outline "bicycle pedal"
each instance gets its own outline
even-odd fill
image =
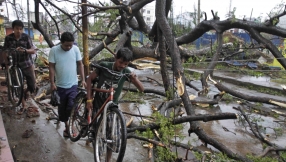
[[[95,134],[91,132],[88,134],[88,139],[92,141],[94,140],[94,138]]]
[[[83,127],[80,131],[80,134],[82,138],[86,137],[88,132],[88,128],[87,127]]]

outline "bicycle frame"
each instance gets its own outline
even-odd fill
[[[89,127],[93,125],[96,120],[100,115],[101,113],[103,116],[103,128],[105,131],[106,127],[106,117],[107,109],[109,106],[109,105],[113,104],[113,100],[114,88],[111,86],[108,90],[97,88],[95,88],[91,89],[97,92],[99,92],[110,93],[109,97],[106,100],[97,113],[96,113],[91,122],[89,125]],[[106,137],[106,132],[104,132],[104,137]],[[103,111],[103,115],[102,113]]]
[[[72,110],[70,115],[69,126],[69,133],[71,141],[75,142],[83,137],[88,136],[88,141],[93,143],[95,160],[104,161],[103,159],[110,160],[110,158],[116,158],[122,161],[125,153],[127,136],[125,119],[122,113],[114,102],[114,96],[116,87],[118,83],[122,84],[121,79],[129,78],[129,73],[121,73],[107,69],[104,67],[98,67],[108,71],[107,72],[113,77],[106,80],[105,79],[103,84],[109,85],[105,89],[98,85],[96,88],[90,88],[92,97],[94,97],[94,92],[99,93],[105,93],[106,98],[104,98],[103,102],[100,108],[96,107],[96,111],[94,111],[93,107],[89,109],[86,108],[87,96],[86,89],[78,88],[80,91],[75,99],[75,103]],[[98,93],[96,96],[100,96]]]
[[[18,60],[18,51],[15,50],[17,49],[12,48],[11,51],[13,51],[17,54],[14,55],[16,55],[16,59],[14,62],[12,54],[9,52],[8,53],[8,61],[11,65],[8,66],[8,69],[6,69],[7,73],[7,75],[9,75],[8,79],[9,78],[8,82],[10,86],[11,84],[12,86],[12,83],[11,76],[9,71],[13,68],[17,68],[18,66],[17,62]],[[22,84],[21,83],[18,77],[18,75],[19,75],[17,70],[15,70],[16,74],[16,80],[18,85]]]
[[[19,105],[21,102],[23,95],[23,79],[22,72],[18,65],[19,54],[17,50],[15,48],[11,48],[5,51],[7,51],[4,56],[7,56],[7,60],[8,62],[5,66],[6,76],[6,80],[8,91],[9,100],[10,100],[13,106],[19,106]]]

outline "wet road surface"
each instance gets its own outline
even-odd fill
[[[91,144],[86,145],[86,139],[82,139],[75,143],[62,136],[64,125],[62,124],[55,124],[55,121],[50,121],[46,120],[49,114],[41,110],[42,108],[37,105],[33,100],[31,104],[38,107],[40,111],[40,116],[31,118],[27,117],[26,114],[20,115],[16,115],[16,109],[6,108],[9,107],[9,103],[5,97],[6,93],[6,87],[0,87],[0,102],[5,108],[1,108],[3,119],[8,137],[10,147],[17,146],[12,151],[18,161],[67,161],[71,162],[86,161],[93,161],[93,149]],[[238,120],[227,120],[223,121],[214,121],[205,123],[201,122],[201,126],[206,130],[207,134],[215,138],[223,143],[233,151],[240,154],[251,153],[258,154],[262,152],[262,147],[258,140],[256,140],[248,129],[239,125]],[[165,100],[161,97],[157,98],[153,96],[145,95],[143,99],[145,98],[146,102],[141,104],[137,103],[125,103],[120,105],[123,109],[123,111],[129,111],[132,113],[139,114],[139,110],[142,115],[150,115],[152,111],[151,108],[152,105],[158,105]],[[138,140],[128,139],[127,148],[124,161],[148,161],[147,149],[142,147],[142,143]],[[219,103],[219,105],[213,108],[203,108],[197,107],[195,112],[203,114],[208,114],[224,112],[238,112],[231,107],[239,105],[237,103],[229,104]],[[185,139],[181,142],[186,143],[190,142],[194,146],[199,146],[203,143],[193,134],[189,137],[187,133],[188,125],[186,123],[183,132]],[[282,136],[275,138],[275,133],[268,128],[265,133],[268,133],[271,141],[279,144],[281,142],[285,143],[285,137]],[[273,122],[274,118],[257,115],[262,118],[261,123],[268,123],[268,126],[278,126]],[[249,94],[269,96],[270,95],[262,94],[256,92],[240,88],[230,84],[226,84],[238,90]],[[145,76],[152,77],[161,82],[159,75],[147,75],[142,72],[140,79],[146,80]],[[27,130],[33,129],[33,134],[28,138],[22,138],[22,134]],[[213,85],[211,85],[209,97],[219,92]],[[144,86],[148,87],[157,85],[156,83],[144,82]],[[182,158],[185,153],[185,149],[178,149]],[[189,95],[194,94],[198,93],[192,89],[188,89]],[[225,127],[236,133],[225,132],[222,127]],[[201,85],[199,81],[195,81],[193,82],[199,89]],[[134,122],[139,122],[141,118],[135,118]],[[282,99],[285,97],[273,96]],[[157,86],[158,90],[163,88]]]

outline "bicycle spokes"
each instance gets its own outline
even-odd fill
[[[119,137],[121,136],[119,120],[117,114],[113,113],[109,113],[107,119],[107,126],[106,130],[107,132],[106,134],[110,136],[107,136],[107,140],[106,140],[108,148],[112,150],[112,152],[118,152],[120,143],[120,139]]]
[[[8,89],[8,93],[9,99],[11,102],[13,106],[17,106],[21,103],[23,95],[23,79],[22,74],[20,69],[15,67],[13,67],[8,69],[7,70],[7,78],[8,86],[7,84]]]
[[[74,142],[78,141],[81,137],[85,137],[87,135],[88,129],[88,124],[86,124],[85,119],[86,112],[85,107],[85,101],[82,94],[78,94],[78,95],[76,98],[74,103],[75,103],[72,109],[69,120],[69,126],[70,140]]]
[[[108,160],[106,159],[111,159],[111,161],[122,161],[125,153],[126,143],[126,133],[127,135],[126,129],[125,120],[121,112],[118,108],[113,107],[108,110],[106,114],[106,118],[102,117],[100,118],[98,122],[95,126],[96,128],[94,144],[94,151],[95,161],[100,162]],[[106,121],[103,120],[106,119]]]

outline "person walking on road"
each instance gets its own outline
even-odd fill
[[[71,32],[63,32],[60,39],[60,44],[51,48],[49,55],[49,77],[52,91],[56,90],[60,98],[60,104],[58,108],[59,121],[64,122],[66,128],[63,133],[64,138],[69,136],[68,131],[68,121],[73,104],[75,98],[77,94],[78,81],[77,74],[77,67],[78,67],[83,87],[86,87],[83,68],[82,59],[80,51],[78,47],[73,45],[75,39]]]
[[[33,48],[33,44],[31,39],[28,35],[23,32],[24,30],[24,25],[22,21],[20,20],[16,20],[12,22],[13,33],[10,34],[5,37],[3,50],[14,48],[21,53],[19,56],[18,60],[18,64],[21,69],[23,75],[26,79],[27,85],[27,89],[24,89],[24,96],[22,100],[22,107],[18,112],[18,114],[22,114],[27,109],[26,105],[26,101],[28,98],[28,92],[29,90],[31,94],[32,93],[34,92],[36,88],[36,82],[35,78],[34,67],[31,54],[32,55],[36,53],[35,49]]]
[[[40,45],[42,45],[43,39],[42,33],[41,35],[40,33],[39,39]]]

